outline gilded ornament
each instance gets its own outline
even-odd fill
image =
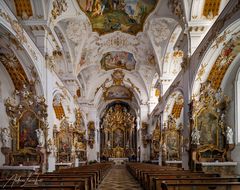
[[[53,8],[51,12],[53,19],[55,19],[59,16],[64,12],[67,10],[67,4],[66,0],[54,0],[53,3]]]
[[[92,150],[95,143],[95,125],[94,121],[89,121],[88,124],[88,145],[89,145]]]
[[[232,32],[230,31],[224,31],[224,34],[220,36],[215,39],[215,43],[212,47],[212,48],[216,48],[217,49],[222,42],[223,44],[226,40],[226,36],[230,33]]]
[[[207,65],[207,63],[203,64],[201,64],[201,69],[200,67],[199,71],[197,75],[197,79],[195,80],[200,81],[201,81],[202,76],[205,74],[205,70]]]

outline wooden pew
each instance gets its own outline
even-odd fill
[[[144,188],[150,190],[155,189],[159,186],[159,182],[161,185],[161,179],[178,179],[176,180],[183,178],[206,178],[219,177],[219,175],[213,174],[207,174],[195,172],[188,171],[186,172],[178,172],[160,173],[162,174],[158,173],[154,174],[150,173],[146,175],[145,181]]]
[[[88,183],[89,189],[96,189],[97,187],[97,182],[98,184],[97,179],[95,173],[91,173],[87,172],[88,173],[76,173],[72,174],[70,173],[54,174],[56,173],[48,174],[44,174],[39,176],[38,178],[41,179],[45,180],[49,179],[60,180],[65,180],[69,179],[67,180],[75,179],[75,180],[79,179],[79,180],[83,179],[87,179]]]
[[[163,182],[161,185],[161,189],[164,190],[201,190],[239,190],[240,188],[240,182],[212,182],[206,181],[208,182],[200,182],[202,183],[196,182],[187,183],[169,182]]]
[[[94,190],[98,188],[98,186],[104,177],[113,165],[112,163],[103,163],[105,164],[97,163],[99,164],[87,165],[89,166],[80,167],[65,169],[60,170],[60,171],[42,174],[36,174],[29,177],[21,177],[17,184],[15,179],[14,181],[15,176],[11,179],[0,180],[0,187],[5,185],[6,189],[13,185],[17,188],[21,189],[21,185],[38,187],[39,186],[43,187],[45,186],[53,189],[54,188],[58,189],[61,188],[62,190],[62,186],[69,186],[69,188],[73,188],[84,190]],[[33,182],[38,182],[36,183]]]
[[[61,178],[63,179],[57,178],[58,179],[54,178],[38,179],[31,179],[27,181],[25,181],[27,180],[23,178],[19,180],[1,180],[0,183],[0,187],[9,186],[21,186],[26,185],[24,186],[35,185],[45,186],[43,185],[50,186],[61,186],[63,185],[68,186],[66,185],[71,186],[73,185],[78,187],[82,190],[89,190],[91,189],[88,183],[88,180],[86,179],[78,179],[80,178],[75,179],[71,178],[72,179],[67,179]]]
[[[25,187],[17,186],[6,186],[2,189],[4,190],[4,189],[21,190],[81,190],[80,188],[74,185],[60,185],[62,186],[56,185],[35,185],[33,186],[23,186]]]
[[[196,190],[188,185],[191,188],[187,189],[186,189],[185,185],[184,188],[180,189],[176,186],[176,184],[184,184],[199,183],[197,184],[206,183],[223,183],[228,186],[226,187],[233,188],[238,187],[236,183],[240,181],[239,177],[234,176],[230,177],[222,177],[221,178],[219,174],[206,174],[203,172],[194,172],[187,170],[182,170],[178,168],[175,168],[163,166],[163,167],[159,166],[139,163],[138,164],[134,164],[128,163],[127,168],[132,175],[137,179],[146,190],[162,190],[161,185],[164,181],[167,185],[171,183],[174,188],[174,185],[175,185],[176,189],[172,188],[169,190]],[[232,183],[234,184],[233,187],[231,187]],[[202,190],[200,187],[199,189],[195,189],[198,190]],[[206,184],[205,187],[207,187]]]

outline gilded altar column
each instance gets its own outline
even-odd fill
[[[108,145],[108,133],[107,129],[104,129],[104,136],[105,140],[104,147],[105,149]]]
[[[129,132],[129,137],[128,141],[129,143],[129,147],[131,150],[132,146],[132,127]]]

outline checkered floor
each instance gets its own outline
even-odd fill
[[[99,187],[99,190],[142,190],[141,186],[140,185],[132,176],[126,169],[124,165],[117,165],[112,168],[104,179]]]

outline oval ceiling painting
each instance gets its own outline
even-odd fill
[[[93,28],[93,31],[97,31],[100,35],[116,31],[120,31],[135,35],[142,30],[144,22],[148,15],[153,11],[157,4],[159,0],[77,0],[80,7],[86,14],[90,20]]]
[[[111,51],[113,52],[108,52],[103,55],[103,57],[100,62],[101,62],[101,68],[105,70],[110,70],[119,68],[121,69],[125,69],[130,71],[135,69],[136,62],[132,53],[121,51]]]

